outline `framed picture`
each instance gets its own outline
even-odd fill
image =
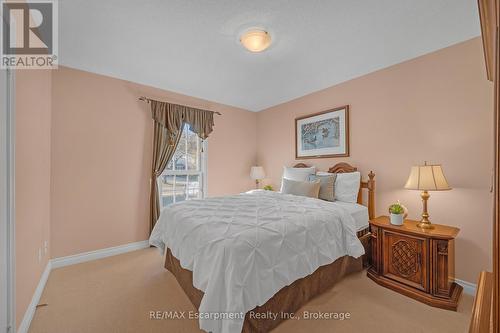
[[[315,158],[342,157],[349,156],[349,105],[344,106],[313,114],[301,117],[295,119],[296,153],[296,159]]]

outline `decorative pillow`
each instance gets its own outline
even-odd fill
[[[319,180],[320,184],[319,199],[330,201],[335,201],[335,186],[334,186],[337,174],[333,173],[322,174],[319,173],[315,175],[310,175],[309,179],[310,181]]]
[[[308,181],[310,175],[315,174],[316,170],[315,167],[302,168],[284,167],[283,176],[282,178],[284,178],[296,181]]]
[[[320,181],[318,180],[311,182],[305,181],[307,182],[297,181],[291,180],[283,177],[282,183],[281,192],[287,194],[293,194],[293,195],[317,198],[320,190]]]
[[[344,202],[353,203],[357,203],[357,198],[360,186],[361,177],[360,172],[351,172],[347,173],[338,173],[336,178],[335,185],[335,199]]]

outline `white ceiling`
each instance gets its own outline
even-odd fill
[[[476,0],[222,0],[59,0],[60,64],[75,68],[120,78],[253,111],[261,110],[365,74],[480,35]],[[262,27],[269,31],[273,39],[271,47],[263,53],[253,54],[241,47],[238,40],[240,33],[251,27]]]

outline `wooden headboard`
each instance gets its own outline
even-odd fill
[[[358,194],[357,203],[367,206],[368,210],[369,219],[375,219],[375,179],[374,181],[375,174],[372,170],[368,175],[369,179],[365,181],[361,180],[360,189]],[[357,171],[357,168],[352,166],[349,164],[344,162],[340,162],[329,168],[328,173],[344,173],[353,172]],[[368,200],[367,204],[363,204],[363,189],[367,189],[368,193]],[[299,163],[293,166],[296,168],[304,168],[309,166],[303,163]]]

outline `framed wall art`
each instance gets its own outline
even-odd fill
[[[343,157],[349,156],[349,105],[339,107],[318,113],[295,118],[296,159],[315,158],[320,158]]]

